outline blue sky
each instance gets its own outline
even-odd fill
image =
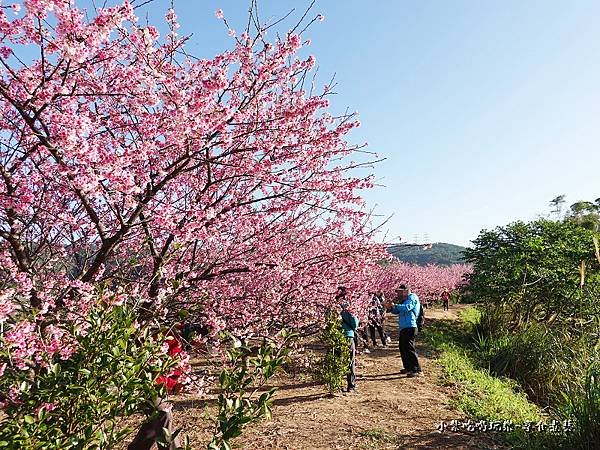
[[[417,239],[466,244],[481,231],[519,219],[529,220],[549,211],[548,202],[558,194],[567,194],[567,203],[599,198],[600,138],[600,1],[497,1],[417,0],[409,1],[319,0],[313,11],[323,13],[326,21],[315,23],[304,35],[313,41],[308,51],[316,56],[323,82],[336,72],[338,95],[332,99],[333,111],[358,110],[362,127],[351,136],[354,142],[369,142],[369,149],[388,159],[374,170],[381,187],[365,194],[367,201],[382,218],[392,216],[385,226],[388,241]],[[234,28],[244,28],[248,0],[176,0],[175,5],[181,24],[180,34],[194,33],[188,51],[207,58],[230,47],[231,42],[222,23],[213,17],[216,9],[221,8]],[[310,2],[303,0],[261,0],[261,19],[278,18],[295,7],[297,18]],[[160,21],[169,1],[157,0],[147,8],[151,22]]]

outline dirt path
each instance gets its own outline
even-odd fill
[[[360,354],[357,358],[358,392],[329,397],[319,385],[285,377],[278,380],[279,390],[275,397],[272,420],[253,426],[238,442],[239,448],[250,449],[471,449],[497,448],[487,436],[464,433],[438,432],[437,425],[442,421],[463,420],[465,416],[448,405],[454,387],[440,385],[440,369],[435,364],[435,355],[418,340],[417,344],[421,365],[425,374],[424,378],[408,378],[398,372],[402,367],[397,346],[397,327],[391,317],[387,327],[394,341],[387,348],[377,347],[369,354]],[[202,442],[206,442],[207,432],[202,416],[201,403],[188,400],[176,404],[176,417],[186,416],[186,420],[178,421],[192,439],[193,448],[202,448]],[[456,320],[456,309],[446,313],[439,309],[428,309],[427,320]]]

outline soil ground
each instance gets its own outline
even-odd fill
[[[253,425],[234,443],[237,448],[250,449],[434,449],[503,449],[490,435],[464,432],[436,431],[440,421],[448,422],[453,419],[466,420],[465,415],[450,406],[450,400],[456,392],[456,386],[442,384],[441,371],[435,361],[435,353],[417,337],[417,346],[420,362],[425,376],[421,378],[408,378],[400,373],[402,366],[397,346],[398,329],[393,317],[389,317],[385,326],[393,341],[387,348],[375,347],[370,354],[358,354],[357,359],[357,393],[327,395],[320,385],[301,377],[279,376],[273,385],[280,387],[275,396],[272,420]],[[177,427],[183,427],[183,432],[189,436],[193,448],[205,448],[210,435],[210,423],[203,418],[207,403],[190,396],[180,396],[174,400],[174,414]],[[457,311],[462,307],[453,305],[449,312],[431,308],[427,310],[427,321],[444,320],[457,320]]]

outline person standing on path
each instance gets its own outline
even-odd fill
[[[403,284],[396,290],[399,303],[395,304],[390,301],[386,302],[386,309],[393,313],[398,315],[399,337],[399,349],[404,369],[400,371],[410,377],[415,377],[422,376],[422,371],[418,359],[415,346],[415,339],[417,332],[417,318],[421,309],[421,305],[418,296],[410,291],[407,285]]]
[[[377,344],[376,339],[376,333],[378,331],[383,347],[387,346],[386,336],[383,329],[383,318],[385,311],[379,297],[376,293],[371,293],[371,303],[368,315],[368,337],[372,340],[374,348]]]
[[[358,318],[351,313],[348,309],[348,305],[346,297],[346,288],[343,286],[339,286],[336,297],[342,309],[341,314],[342,322],[342,326],[349,349],[350,353],[350,358],[347,377],[347,392],[354,392],[356,389],[356,349],[355,336],[358,332],[359,322]]]
[[[445,311],[449,310],[449,305],[450,295],[447,288],[444,288],[444,289],[441,295],[441,298],[443,302],[443,310]]]

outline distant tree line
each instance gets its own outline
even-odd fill
[[[463,264],[465,261],[463,255],[464,247],[457,245],[446,243],[435,243],[430,246],[416,246],[399,244],[388,247],[388,252],[403,262],[424,266],[430,264],[449,266],[455,264]]]

